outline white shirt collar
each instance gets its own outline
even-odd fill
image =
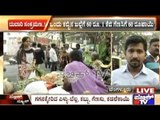
[[[159,56],[156,57],[156,58],[152,56],[152,55],[148,50],[149,55],[148,53],[148,57],[150,55],[154,60],[156,63],[159,59]]]
[[[140,72],[138,73],[141,73],[148,74],[147,69],[143,63],[143,66]],[[122,73],[127,72],[129,72],[127,65],[125,65],[123,69],[122,67]]]

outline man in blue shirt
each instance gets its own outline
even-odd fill
[[[151,70],[145,67],[143,63],[144,62],[147,48],[147,42],[140,36],[134,35],[130,37],[126,40],[125,47],[125,54],[127,61],[127,65],[124,67],[118,68],[120,69],[114,69],[116,70],[112,71],[111,78],[111,85],[114,86],[155,86],[159,85],[159,75]]]

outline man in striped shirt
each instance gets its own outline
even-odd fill
[[[146,58],[144,62],[145,66],[155,72],[159,74],[159,61],[158,63],[159,57],[159,45],[160,43],[159,38],[154,38],[150,40],[149,50],[149,54]]]

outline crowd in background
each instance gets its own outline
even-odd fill
[[[100,68],[109,69],[110,69],[111,65],[104,65],[100,59],[99,60],[99,56],[97,52],[93,52],[86,48],[87,49],[82,49],[79,43],[76,44],[76,48],[70,48],[69,44],[65,44],[60,48],[54,43],[52,43],[44,48],[40,43],[30,42],[32,41],[29,37],[25,37],[23,38],[22,39],[22,44],[19,49],[17,53],[18,68],[20,81],[21,80],[28,79],[30,75],[35,67],[41,68],[41,64],[45,64],[46,69],[50,69],[50,72],[57,71],[63,71],[64,75],[64,82],[63,89],[64,89],[69,92],[74,94],[93,93],[99,94],[102,93],[107,93],[107,88],[108,88],[103,78],[102,69]]]

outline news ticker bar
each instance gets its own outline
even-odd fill
[[[123,105],[121,104],[126,105],[132,105],[133,103],[132,95],[32,95],[31,98],[31,103],[35,105],[43,104],[54,105],[67,105],[65,104],[72,105],[91,105],[89,104],[94,105]]]
[[[114,87],[110,86],[108,89],[108,94],[100,94],[96,95],[92,94],[73,95],[53,94],[48,94],[28,95],[20,95],[16,94],[6,95],[0,95],[0,103],[1,105],[10,104],[20,104],[25,105],[29,104],[36,105],[160,105],[160,93],[157,93],[158,88],[154,87]]]
[[[153,87],[109,87],[108,94],[101,94],[95,95],[91,94],[73,95],[68,95],[58,94],[60,95],[53,94],[55,95],[50,94],[46,94],[30,95],[20,95],[16,94],[6,95],[0,95],[0,103],[1,105],[12,104],[20,104],[25,105],[29,104],[34,105],[160,105],[160,92],[158,95],[157,93],[157,89],[159,88]]]
[[[138,94],[140,95],[134,94],[116,94],[98,95],[50,95],[43,95],[37,94],[39,95],[0,95],[0,105],[160,105],[160,94]]]
[[[119,31],[123,30],[125,31],[136,30],[143,31],[145,30],[152,31],[156,30],[156,25],[155,18],[144,18],[146,19],[138,18],[116,18],[118,17],[109,18],[105,17],[107,18],[53,18],[51,22],[50,21],[50,25],[49,29],[52,30],[64,30],[71,31],[69,30],[76,31]]]
[[[66,17],[46,16],[0,16],[0,31],[45,31],[49,30],[58,31],[151,31],[160,30],[160,16],[156,16],[146,17],[142,16],[122,17],[123,16],[117,17],[113,16],[99,17],[100,16],[94,17],[89,16],[81,17]]]

